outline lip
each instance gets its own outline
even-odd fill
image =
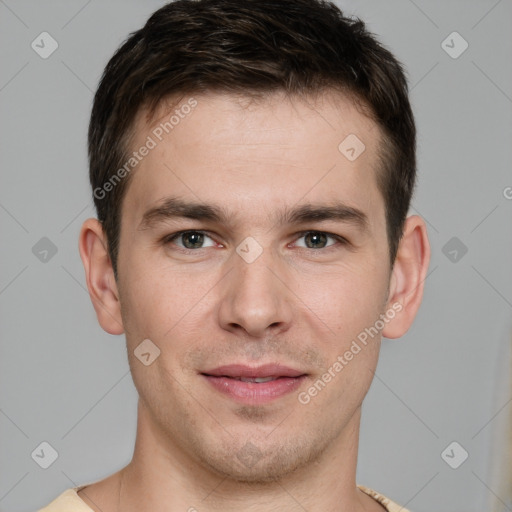
[[[259,378],[272,377],[297,377],[305,373],[287,366],[275,363],[271,363],[254,367],[242,364],[234,364],[221,366],[201,373],[218,377],[224,376],[229,377]]]
[[[241,364],[233,364],[219,367],[200,373],[213,388],[225,395],[238,402],[255,405],[267,403],[285,396],[294,391],[300,386],[307,375],[300,371],[281,364],[269,364],[253,367]],[[275,380],[264,382],[244,382],[239,378],[268,378],[272,376]]]

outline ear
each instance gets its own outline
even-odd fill
[[[413,322],[422,300],[424,284],[430,260],[430,249],[425,222],[421,217],[414,215],[407,218],[405,222],[403,235],[399,245],[391,277],[386,311],[394,310],[396,314],[386,325],[382,332],[383,336],[389,338],[397,338],[405,334]]]
[[[118,335],[124,332],[122,321],[118,289],[107,247],[107,240],[101,224],[96,218],[90,218],[83,223],[79,237],[79,251],[85,270],[87,287],[100,325],[109,334]]]

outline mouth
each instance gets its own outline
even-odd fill
[[[219,367],[200,373],[214,389],[235,401],[253,405],[267,403],[282,397],[296,390],[308,375],[302,371],[278,364],[269,364],[257,367],[251,367],[246,365],[236,364]]]

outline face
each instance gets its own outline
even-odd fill
[[[354,425],[377,362],[381,333],[362,341],[361,332],[376,326],[387,312],[390,275],[384,201],[376,185],[378,127],[358,111],[350,100],[333,93],[314,100],[288,99],[280,95],[253,102],[229,95],[199,95],[181,100],[179,121],[165,131],[161,127],[172,115],[163,108],[149,124],[139,115],[133,149],[146,145],[150,137],[155,144],[137,165],[123,202],[118,265],[118,289],[132,375],[141,400],[141,416],[170,453],[180,453],[214,472],[245,481],[264,481],[284,475],[316,460],[345,438]],[[151,355],[157,346],[161,355],[145,366],[133,353],[148,338]]]

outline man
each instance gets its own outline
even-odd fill
[[[90,176],[98,218],[83,222],[79,245],[90,296],[102,328],[110,334],[126,334],[130,368],[139,396],[136,446],[131,464],[103,480],[67,490],[42,511],[153,511],[387,511],[405,510],[380,494],[355,483],[361,404],[370,386],[378,358],[381,336],[396,338],[406,333],[419,307],[430,256],[425,224],[421,218],[407,215],[415,178],[415,127],[401,64],[367,32],[362,21],[345,18],[335,5],[314,0],[179,0],[161,8],[123,44],[108,64],[95,97],[89,132]]]

